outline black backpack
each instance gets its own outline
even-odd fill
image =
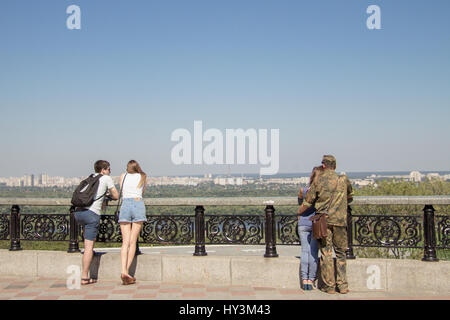
[[[74,207],[79,208],[84,208],[89,207],[97,200],[104,196],[105,194],[96,199],[95,198],[98,190],[99,184],[99,179],[103,176],[99,173],[96,177],[93,174],[81,182],[74,192],[72,198],[71,202]]]

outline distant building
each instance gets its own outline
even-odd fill
[[[409,180],[413,182],[420,182],[422,180],[422,176],[423,176],[420,172],[416,171],[412,171],[409,176]]]
[[[441,177],[438,173],[430,173],[426,175],[427,179],[431,180],[438,179],[439,179],[440,181]]]
[[[48,184],[49,176],[46,174],[40,174],[39,179],[39,183],[40,185],[45,186]]]
[[[375,184],[375,180],[373,179],[350,179],[350,182],[354,185],[361,187],[367,186],[369,185],[373,185]]]
[[[28,187],[34,186],[34,175],[26,175],[22,178],[23,182],[23,186]]]

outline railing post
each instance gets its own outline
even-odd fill
[[[434,209],[432,205],[425,205],[424,210],[423,208],[424,214],[423,222],[424,232],[424,256],[421,261],[428,261],[430,262],[439,261],[436,256],[436,237],[435,232],[434,213]]]
[[[351,205],[348,205],[347,210],[347,233],[348,247],[346,251],[346,259],[355,259],[356,257],[354,256],[353,247],[353,236],[352,217],[352,213],[351,215],[352,210],[350,206]]]
[[[265,212],[265,229],[266,235],[265,233],[266,251],[264,257],[268,258],[273,257],[278,257],[278,255],[276,249],[276,244],[275,221],[275,214],[274,216],[275,209],[273,205],[266,205]]]
[[[20,243],[20,207],[17,205],[13,205],[11,209],[10,226],[10,235],[11,245],[9,251],[17,251],[22,250]]]
[[[69,228],[69,237],[70,235],[68,253],[75,253],[80,252],[78,241],[78,225],[75,218],[75,207],[71,205],[70,209]]]
[[[136,243],[136,247],[135,256],[140,255],[143,253],[140,251],[139,244],[139,238]]]
[[[196,206],[195,211],[195,243],[196,241],[194,256],[206,256],[207,254],[205,247],[205,236],[204,215],[204,211],[205,211],[203,206]]]

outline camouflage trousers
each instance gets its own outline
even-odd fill
[[[328,225],[328,230],[327,237],[318,241],[319,249],[321,253],[320,262],[320,278],[322,285],[321,289],[325,291],[337,288],[339,290],[348,289],[348,285],[346,273],[346,251],[348,243],[347,236],[347,226],[340,226]],[[332,257],[333,247],[336,255],[336,273],[335,270],[333,255]]]

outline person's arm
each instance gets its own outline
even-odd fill
[[[303,199],[303,192],[304,188],[302,186],[299,191],[298,198]]]
[[[299,207],[297,216],[300,217],[303,212],[305,212],[309,207],[310,206],[306,206],[303,202],[302,205]]]
[[[303,188],[300,188],[298,196],[298,204],[301,205],[303,201]]]
[[[122,173],[119,180],[119,187],[121,191],[123,186],[123,181],[125,174],[126,173]]]
[[[306,193],[305,197],[303,200],[302,204],[299,208],[298,211],[298,217],[310,207],[311,207],[316,200],[317,198],[316,186],[314,182],[313,183],[310,187]]]
[[[113,187],[109,189],[110,194],[110,198],[114,200],[118,200],[119,198],[119,194],[115,186],[113,186]]]
[[[106,177],[110,178],[106,180],[107,186],[108,189],[110,194],[110,198],[114,200],[118,200],[119,198],[119,194],[117,190],[111,177],[109,176]]]
[[[346,178],[347,192],[347,203],[351,203],[353,200],[353,193],[354,195],[353,189],[350,182],[348,178]]]

